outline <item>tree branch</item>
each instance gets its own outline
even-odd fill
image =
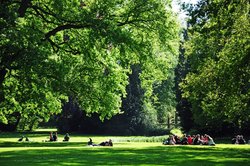
[[[88,25],[80,25],[68,24],[64,24],[66,25],[62,25],[57,27],[50,31],[45,34],[45,39],[49,39],[49,38],[57,33],[57,32],[62,31],[68,29],[76,29],[89,28],[94,26]]]
[[[32,6],[32,7],[38,16],[40,16],[45,22],[50,23],[55,23],[52,21],[48,20],[48,17],[47,19],[45,15],[44,17],[44,12],[45,14],[48,12],[45,12],[36,6]],[[39,10],[40,10],[40,11],[39,12]],[[43,12],[40,12],[41,11]]]

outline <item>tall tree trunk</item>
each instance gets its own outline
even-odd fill
[[[168,115],[167,122],[167,126],[169,130],[171,128],[170,123],[170,117]]]
[[[16,131],[18,126],[21,119],[21,115],[20,112],[17,112],[13,114],[16,116],[16,121],[14,125],[14,131]]]
[[[7,71],[4,67],[3,69],[0,69],[0,104],[4,99],[3,84],[5,77],[7,73]]]
[[[29,131],[32,131],[37,120],[37,119],[34,118],[31,122],[29,126]]]

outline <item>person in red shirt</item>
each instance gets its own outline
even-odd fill
[[[203,141],[203,145],[208,145],[208,138],[207,134],[205,134],[202,140]]]
[[[189,145],[193,144],[193,140],[191,136],[189,134],[188,136],[188,140],[187,140]]]

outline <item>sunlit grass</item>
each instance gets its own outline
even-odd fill
[[[192,165],[228,165],[232,166],[239,165],[249,165],[250,161],[250,145],[217,144],[216,146],[186,146],[177,145],[173,146],[168,146],[164,145],[160,142],[149,142],[147,137],[138,137],[130,136],[132,137],[112,136],[96,136],[72,134],[70,142],[62,142],[63,134],[59,134],[59,142],[41,142],[48,137],[48,134],[30,133],[25,134],[34,140],[31,142],[17,142],[17,139],[20,133],[5,133],[0,136],[0,166],[23,165],[45,165],[93,165],[186,165],[194,166]],[[114,147],[97,147],[87,146],[88,137],[91,137],[95,143],[99,143],[110,138],[114,141]],[[154,138],[150,137],[150,140],[158,140],[158,137]]]
[[[111,139],[115,142],[161,142],[168,136],[153,136],[149,137],[139,136],[100,136],[92,135],[74,134],[70,135],[70,142],[85,142],[89,141],[89,138],[93,138],[91,139],[96,143],[110,139]],[[54,130],[49,129],[46,133],[46,130],[39,130],[39,132],[27,133],[2,133],[2,135],[0,137],[0,141],[6,141],[15,142],[22,136],[28,137],[32,142],[45,142],[49,140],[49,133]],[[58,142],[62,142],[64,137],[64,134],[58,134]]]

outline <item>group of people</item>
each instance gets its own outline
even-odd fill
[[[110,139],[106,141],[104,141],[98,144],[94,144],[91,138],[89,138],[88,145],[91,146],[113,146],[113,143],[111,139]]]
[[[19,142],[24,141],[30,141],[30,139],[28,137],[22,136],[18,139]]]
[[[163,142],[164,145],[177,145],[175,144],[184,145],[208,145],[215,146],[215,143],[212,137],[206,134],[205,135],[201,135],[199,134],[191,136],[191,135],[186,136],[186,134],[185,134],[181,137],[180,137],[176,135],[171,135],[165,140]]]
[[[49,138],[49,142],[53,142],[58,141],[58,137],[57,132],[50,132]],[[65,142],[66,140],[66,142],[70,140],[70,137],[68,133],[66,133],[64,137],[63,142]]]
[[[98,144],[94,144],[91,138],[89,138],[88,145],[91,146],[113,146],[113,143],[111,139],[110,139],[106,141],[104,141]],[[57,132],[50,132],[50,137],[49,141],[57,141],[58,139]],[[70,139],[70,137],[68,133],[66,133],[64,137],[63,142],[68,142]]]
[[[89,138],[88,145],[91,146],[113,146],[113,143],[111,139],[110,139],[106,141],[104,141],[98,144],[94,144],[91,138]],[[59,140],[58,139],[57,132],[50,132],[50,137],[49,141],[51,142]],[[68,133],[66,133],[64,137],[63,142],[68,142],[70,139],[70,137]]]
[[[43,140],[43,142],[53,142],[58,141],[58,137],[57,132],[50,132],[49,139],[50,140]],[[18,139],[19,142],[26,141],[30,141],[30,139],[28,137],[22,136]],[[68,133],[66,133],[64,137],[63,142],[65,142],[66,141],[67,143],[70,139],[70,137]]]
[[[208,145],[215,146],[215,143],[212,137],[206,134],[202,135],[199,134],[195,135],[190,135],[186,136],[186,134],[183,134],[182,138],[176,135],[169,135],[169,137],[165,140],[163,142],[164,145],[187,145]],[[111,139],[102,142],[98,144],[94,144],[91,138],[90,137],[87,145],[92,146],[113,146],[113,143]],[[237,135],[231,140],[232,142],[232,144],[246,144],[246,140],[244,139],[243,135]],[[50,142],[53,142],[58,140],[57,132],[50,132],[49,139]],[[70,139],[70,137],[68,133],[66,133],[64,137],[63,142],[68,142]],[[20,141],[30,141],[29,137],[21,136],[22,137],[17,140]],[[249,142],[250,144],[250,139]]]
[[[58,138],[57,133],[58,132],[52,132],[54,133],[50,132],[49,141],[54,142],[52,141],[57,141]]]
[[[232,140],[232,144],[246,144],[246,140],[244,139],[243,135],[236,135]]]

